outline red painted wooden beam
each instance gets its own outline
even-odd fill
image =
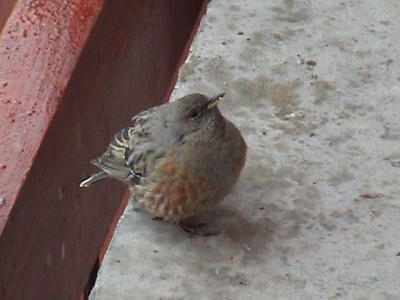
[[[85,285],[112,221],[120,204],[125,187],[115,181],[104,182],[92,189],[78,189],[79,181],[95,170],[88,162],[102,152],[116,131],[129,123],[131,116],[142,109],[162,102],[166,99],[169,87],[204,0],[181,1],[151,0],[134,1],[126,0],[18,0],[0,35],[0,188],[0,299],[78,299]]]
[[[11,12],[13,8],[16,1],[17,0],[1,0],[0,3],[0,33]]]

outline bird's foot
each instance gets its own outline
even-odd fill
[[[211,236],[215,236],[220,234],[220,232],[219,231],[213,232],[206,232],[196,229],[205,225],[204,223],[203,223],[195,225],[189,225],[182,221],[181,220],[178,224],[185,232],[189,234],[189,236],[194,235],[198,235],[206,237]]]

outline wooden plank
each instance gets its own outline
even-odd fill
[[[16,1],[17,0],[1,0],[0,3],[0,33],[9,16],[13,8]]]
[[[92,189],[78,189],[79,181],[96,169],[87,163],[102,152],[115,132],[130,121],[130,116],[142,109],[164,101],[173,76],[204,0],[186,1],[149,0],[135,1],[108,0],[38,1],[19,0],[0,36],[0,55],[2,62],[0,69],[0,137],[2,143],[0,157],[0,299],[78,299],[85,285],[111,223],[120,204],[125,187],[118,182],[108,181]]]

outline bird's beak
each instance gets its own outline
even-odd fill
[[[211,109],[216,106],[223,97],[225,94],[226,93],[222,93],[218,95],[210,98],[208,101],[209,104],[208,104],[207,108],[208,110]]]

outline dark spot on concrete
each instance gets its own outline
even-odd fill
[[[281,21],[293,23],[298,23],[306,21],[310,18],[309,9],[310,4],[305,2],[302,3],[298,2],[295,3],[294,0],[285,0],[283,6],[274,6],[270,9],[276,14],[275,17],[276,20]]]
[[[372,83],[373,81],[373,77],[371,73],[367,71],[363,71],[361,70],[357,72],[357,73],[359,77],[361,82],[364,83]]]
[[[317,65],[317,63],[316,62],[312,60],[308,60],[306,63],[307,66],[309,66],[313,67]]]
[[[331,218],[326,217],[323,213],[320,213],[318,216],[319,221],[321,226],[325,229],[329,231],[331,231],[335,230],[337,226],[336,224],[336,220]]]
[[[320,104],[326,102],[329,98],[330,96],[330,92],[335,90],[335,86],[332,84],[326,81],[320,80],[314,82],[313,87],[315,99],[313,103],[316,104]]]
[[[349,171],[345,169],[331,175],[328,179],[328,183],[332,186],[336,187],[344,183],[346,183],[355,177],[354,176],[354,175]]]

